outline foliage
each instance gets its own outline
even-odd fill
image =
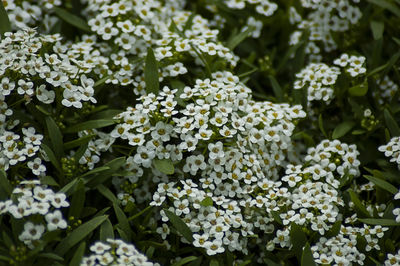
[[[399,40],[400,2],[393,0],[340,0],[303,0],[299,1],[263,0],[127,1],[123,0],[19,1],[1,0],[0,9],[0,265],[297,265],[400,265],[400,157]]]

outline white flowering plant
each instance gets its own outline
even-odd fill
[[[400,2],[388,0],[308,0],[294,1],[272,0],[135,0],[70,0],[0,0],[0,265],[228,265],[400,265],[400,155],[399,36]]]

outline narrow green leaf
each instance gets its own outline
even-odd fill
[[[335,128],[332,134],[332,138],[335,139],[337,139],[345,135],[352,129],[355,124],[353,121],[344,121]]]
[[[275,211],[271,211],[271,214],[275,221],[281,225],[283,225],[283,222],[279,215],[279,213]]]
[[[3,1],[0,1],[0,35],[3,35],[6,32],[10,32],[11,30],[11,25],[6,11],[3,4]],[[1,36],[0,37],[1,40]]]
[[[62,256],[76,244],[78,243],[93,231],[105,221],[108,217],[108,215],[103,215],[94,218],[87,222],[81,225],[65,237],[57,246],[55,250],[55,252],[61,256]]]
[[[219,264],[218,260],[214,259],[213,258],[210,262],[209,266],[219,266]]]
[[[366,81],[362,83],[355,86],[349,88],[349,94],[353,96],[364,96],[368,91],[368,84]]]
[[[58,7],[54,7],[53,9],[56,14],[63,20],[68,23],[82,30],[87,32],[91,32],[91,30],[89,26],[87,24],[85,20],[69,12],[64,9]]]
[[[399,191],[398,190],[397,188],[386,181],[376,177],[368,175],[364,175],[365,178],[372,182],[379,187],[393,194],[395,194]]]
[[[373,34],[373,38],[376,40],[378,40],[382,38],[383,37],[384,27],[384,23],[381,21],[371,21],[370,24],[371,29]]]
[[[274,76],[270,75],[268,76],[270,81],[275,95],[278,101],[279,102],[283,101],[283,92],[281,87],[278,82],[275,78]]]
[[[153,162],[154,165],[157,170],[165,174],[169,175],[173,174],[175,170],[172,161],[169,159],[154,159]]]
[[[366,133],[366,130],[361,129],[357,129],[351,132],[353,133],[350,134],[355,135],[361,135]]]
[[[41,257],[50,259],[60,261],[64,261],[64,258],[57,255],[53,253],[41,253],[37,255],[37,257]]]
[[[89,141],[83,143],[82,144],[78,149],[74,155],[74,158],[76,162],[80,162],[79,161],[85,153],[88,147]]]
[[[387,73],[398,60],[400,57],[400,51],[399,51],[392,56],[387,63],[374,69],[373,70],[368,72],[367,77],[372,76],[382,71],[383,71],[383,76]]]
[[[47,116],[51,116],[51,113],[46,110],[45,109],[45,108],[39,105],[35,105],[35,108],[41,112],[45,115]]]
[[[101,128],[112,125],[116,123],[114,120],[110,119],[101,119],[97,120],[93,120],[85,122],[75,125],[69,127],[64,131],[67,133],[73,133],[85,130]]]
[[[112,193],[110,189],[101,184],[97,186],[97,189],[100,193],[114,204],[118,204],[119,202],[119,201],[116,196]]]
[[[63,187],[59,192],[65,193],[67,195],[71,195],[71,192],[76,185],[81,179],[76,178],[74,179]]]
[[[94,83],[93,88],[95,88],[105,83],[110,77],[111,76],[106,76],[102,78]]]
[[[69,265],[72,266],[80,265],[82,258],[83,258],[86,246],[86,242],[82,242],[76,250],[71,260]]]
[[[48,132],[51,142],[54,152],[58,160],[64,155],[63,146],[63,137],[59,128],[56,124],[52,117],[48,116],[45,119]]]
[[[200,205],[205,207],[212,206],[213,206],[213,201],[211,197],[207,197],[203,199],[200,203]]]
[[[113,239],[114,239],[114,231],[113,226],[110,220],[108,219],[101,224],[100,229],[100,241],[105,241],[110,238]]]
[[[244,31],[238,34],[234,34],[228,41],[226,46],[231,50],[232,50],[236,47],[253,32],[255,28],[251,26]]]
[[[75,187],[74,192],[72,195],[71,206],[70,205],[68,216],[70,217],[72,216],[76,218],[81,218],[81,213],[83,209],[86,196],[85,191],[85,187],[83,181],[82,182],[81,178]]]
[[[349,191],[348,191],[350,195],[351,200],[354,204],[355,205],[355,209],[359,217],[370,217],[370,215],[366,208],[365,207],[361,202],[357,195],[353,190],[349,189]]]
[[[192,243],[194,239],[193,240],[192,232],[185,222],[183,222],[181,218],[176,215],[172,212],[166,209],[164,209],[164,211],[167,216],[176,230],[182,234],[185,239],[191,243]]]
[[[367,218],[363,219],[357,219],[360,221],[364,223],[373,225],[390,226],[400,226],[400,223],[398,223],[394,220],[390,219],[380,219]]]
[[[292,249],[295,253],[298,259],[300,259],[302,255],[304,246],[307,241],[307,238],[305,234],[302,229],[302,227],[294,223],[292,223],[290,229],[290,239],[293,246]]]
[[[116,215],[120,227],[124,232],[128,238],[129,239],[132,234],[131,228],[128,220],[125,214],[122,210],[118,205],[114,203],[113,205],[114,211]]]
[[[139,217],[149,210],[152,209],[153,206],[150,205],[148,206],[144,209],[138,213],[128,218],[130,219],[127,220],[131,221]]]
[[[318,119],[319,127],[320,129],[323,134],[327,139],[328,137],[328,136],[324,128],[323,121],[322,112],[319,116],[319,121]]]
[[[8,196],[11,195],[13,188],[10,183],[7,177],[7,176],[6,172],[2,169],[0,169],[0,187],[6,192]]]
[[[45,185],[55,186],[59,187],[60,185],[55,181],[53,177],[49,176],[43,176],[41,177],[40,178],[41,184],[47,184]]]
[[[3,238],[3,242],[8,248],[12,248],[10,247],[14,245],[14,244],[12,240],[8,234],[4,231],[2,233]]]
[[[89,171],[85,173],[78,177],[82,178],[85,177],[86,177],[91,175],[100,173],[111,169],[110,167],[106,166],[102,166],[97,168],[96,168]]]
[[[89,135],[87,135],[80,138],[76,139],[75,140],[64,143],[63,148],[64,146],[64,150],[68,150],[73,148],[82,146],[83,145],[88,143],[95,135],[93,134]]]
[[[400,136],[400,129],[398,125],[395,120],[387,109],[385,109],[384,112],[384,116],[385,122],[392,136]]]
[[[301,266],[314,266],[316,265],[314,260],[312,252],[310,246],[311,245],[307,242],[304,247],[303,250],[301,260]]]
[[[394,14],[398,17],[400,17],[400,8],[396,5],[393,3],[386,0],[366,0],[369,2],[376,5],[381,7],[382,8],[386,9]]]
[[[193,261],[197,259],[199,257],[194,256],[190,256],[185,258],[184,258],[173,264],[170,266],[181,266]]]
[[[60,172],[62,172],[61,169],[61,167],[58,160],[57,160],[56,156],[50,148],[50,147],[43,143],[42,142],[41,147],[42,149],[46,154],[50,161],[56,169]]]
[[[147,56],[146,57],[144,73],[146,86],[146,92],[148,93],[152,93],[157,94],[159,90],[159,75],[157,63],[153,51],[150,47],[147,52]]]
[[[326,237],[329,238],[337,236],[339,234],[342,223],[342,221],[338,220],[340,221],[335,222],[333,226],[331,228],[326,234]]]

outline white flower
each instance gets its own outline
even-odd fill
[[[67,224],[65,220],[63,219],[62,214],[59,210],[57,210],[52,213],[48,213],[45,217],[45,218],[47,222],[47,227],[49,231],[52,231],[57,229],[58,228],[63,229],[67,228]]]
[[[31,222],[26,222],[24,226],[24,231],[19,235],[19,239],[22,241],[29,241],[36,240],[40,239],[45,230],[45,227],[42,225],[36,225]]]

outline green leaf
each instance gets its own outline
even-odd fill
[[[105,83],[110,77],[111,76],[106,76],[97,81],[95,83],[93,86],[93,88],[95,88]]]
[[[56,14],[63,20],[68,23],[82,30],[87,32],[91,32],[91,30],[89,26],[87,24],[85,20],[73,14],[72,14],[64,9],[58,7],[54,7],[53,9]]]
[[[11,25],[6,11],[3,4],[3,1],[0,1],[0,35],[2,35],[6,32],[11,32]]]
[[[69,127],[64,131],[67,133],[73,133],[85,130],[101,128],[112,125],[116,123],[114,120],[110,119],[101,119],[97,120],[93,120],[85,122],[75,125]]]
[[[93,231],[105,221],[108,217],[108,215],[103,215],[94,218],[78,227],[65,237],[57,246],[55,250],[55,252],[61,256],[62,256],[68,251],[76,244],[78,243]]]
[[[325,236],[328,238],[334,237],[338,235],[340,231],[342,223],[342,221],[338,220],[340,221],[335,222],[333,226],[331,228],[326,234]]]
[[[86,144],[96,135],[92,134],[91,135],[87,135],[80,138],[76,139],[75,140],[64,143],[63,148],[64,146],[64,150],[68,150],[77,147],[79,147]]]
[[[146,92],[148,93],[152,93],[157,94],[159,90],[159,75],[157,63],[152,49],[148,47],[148,50],[145,63],[144,74],[145,81],[146,87]]]
[[[86,242],[82,242],[76,250],[71,260],[69,265],[72,266],[80,265],[82,258],[83,258],[86,246]]]
[[[37,257],[49,258],[50,259],[60,261],[64,261],[64,258],[52,253],[40,253]]]
[[[291,242],[293,245],[292,249],[295,253],[299,260],[301,258],[303,251],[304,244],[307,242],[307,238],[303,230],[302,231],[302,227],[294,223],[292,223],[290,229],[290,238]]]
[[[113,203],[118,205],[119,201],[116,196],[112,193],[110,189],[101,184],[97,186],[97,190],[104,196]]]
[[[370,26],[373,34],[373,38],[376,40],[378,40],[382,38],[383,37],[384,27],[384,23],[381,21],[374,21],[374,20],[370,22]]]
[[[398,223],[394,220],[390,219],[379,219],[367,218],[363,219],[359,218],[358,220],[364,223],[373,225],[390,226],[400,226],[400,223]]]
[[[211,197],[207,197],[203,199],[200,203],[200,205],[205,207],[212,206],[213,206],[213,201]]]
[[[355,209],[359,217],[370,217],[370,215],[366,208],[365,207],[361,202],[357,195],[353,190],[349,189],[348,191],[350,195],[351,199],[351,200],[354,204],[355,205]]]
[[[184,258],[173,264],[170,266],[181,266],[188,263],[193,261],[197,259],[199,257],[194,256],[191,256]]]
[[[154,207],[150,205],[148,206],[144,209],[138,213],[130,217],[129,218],[128,220],[130,221],[135,219],[139,217],[149,210],[153,208]]]
[[[319,116],[319,121],[318,119],[319,127],[320,129],[323,134],[327,139],[328,137],[328,136],[324,128],[323,121],[322,112]]]
[[[122,210],[118,205],[114,203],[113,206],[117,219],[119,223],[120,228],[123,230],[128,239],[130,239],[130,237],[132,234],[131,228],[128,220],[125,214]]]
[[[281,225],[283,225],[283,222],[279,215],[279,213],[275,211],[272,211],[270,212],[275,221]]]
[[[114,233],[113,225],[109,219],[107,219],[101,224],[100,229],[100,241],[105,241],[110,238],[113,239],[115,238]]]
[[[400,51],[399,51],[392,56],[387,63],[378,67],[373,70],[368,72],[367,77],[372,76],[382,71],[384,71],[383,75],[381,76],[384,76],[391,68],[397,61],[400,57]]]
[[[386,9],[394,14],[398,17],[400,17],[400,8],[396,5],[393,3],[386,0],[366,0],[369,2],[381,7],[382,8]]]
[[[80,177],[81,178],[86,177],[91,175],[100,173],[111,169],[110,167],[106,166],[103,166],[96,168],[89,171],[78,177]]]
[[[284,101],[283,100],[283,92],[281,87],[276,79],[271,75],[268,76],[270,81],[275,95],[278,102]]]
[[[191,243],[192,243],[194,239],[193,240],[192,232],[185,222],[183,222],[181,218],[176,215],[172,212],[166,209],[164,209],[164,211],[166,215],[169,219],[176,230],[182,234],[185,239]]]
[[[353,121],[344,121],[335,128],[332,134],[332,138],[335,139],[337,139],[345,135],[352,129],[355,124]]]
[[[81,213],[83,209],[86,195],[85,193],[85,189],[84,182],[80,179],[76,186],[75,187],[71,202],[71,207],[70,205],[68,216],[70,217],[72,216],[76,218],[81,218]]]
[[[81,179],[77,178],[74,179],[63,187],[59,192],[64,193],[68,195],[70,195],[72,190]]]
[[[55,181],[53,177],[49,176],[44,176],[40,177],[40,180],[42,184],[50,185],[51,186],[55,186],[59,187],[60,185]]]
[[[233,36],[227,41],[227,45],[225,46],[231,50],[232,50],[236,47],[253,32],[255,28],[251,26],[244,31],[237,34],[233,34]]]
[[[209,266],[219,266],[219,262],[215,259],[212,259],[210,262]]]
[[[175,170],[172,161],[169,159],[154,159],[153,162],[155,168],[159,171],[165,174],[169,175],[173,174]]]
[[[53,165],[60,173],[62,172],[61,169],[59,162],[56,157],[52,150],[51,151],[50,147],[43,143],[41,145],[42,150],[46,153],[46,154],[50,161]]]
[[[311,245],[307,242],[303,250],[301,260],[301,266],[314,266],[316,265],[314,260],[312,252],[310,246]]]
[[[64,155],[63,146],[63,137],[59,128],[56,124],[52,117],[48,116],[45,119],[48,132],[51,142],[54,152],[58,160]]]
[[[13,188],[10,183],[7,177],[7,176],[6,172],[2,169],[0,169],[0,186],[7,194],[7,196],[11,195]]]
[[[357,85],[350,88],[349,89],[349,94],[353,96],[363,96],[367,93],[368,89],[368,84],[367,82],[363,82],[363,83]]]
[[[376,177],[367,175],[364,175],[364,177],[379,187],[393,194],[395,194],[399,191],[398,190],[397,188],[386,181]]]
[[[400,129],[398,125],[395,120],[387,109],[385,109],[384,112],[384,116],[385,122],[388,128],[389,129],[392,136],[400,136]]]

